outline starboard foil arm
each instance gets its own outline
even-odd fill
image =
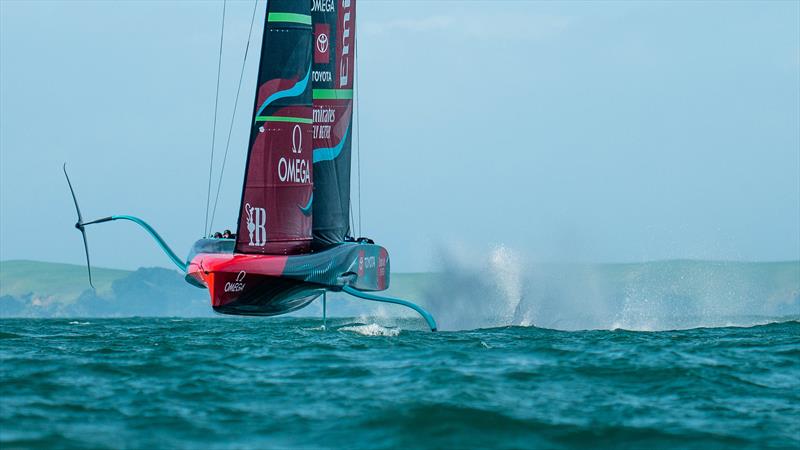
[[[83,240],[87,264],[87,268],[90,285],[94,288],[91,273],[91,268],[88,245],[86,236],[85,227],[90,225],[119,220],[125,220],[133,222],[145,229],[169,258],[182,272],[186,273],[188,264],[175,254],[175,253],[153,227],[143,220],[137,217],[128,215],[115,215],[89,221],[84,221],[79,207],[76,195],[66,170],[66,164],[64,164],[63,169],[71,193],[78,217],[75,227],[81,232]]]
[[[421,307],[413,303],[404,300],[388,297],[380,296],[373,294],[360,291],[350,286],[344,286],[343,291],[351,295],[367,300],[387,303],[398,304],[413,309],[423,317],[432,331],[437,332],[437,325],[433,316]]]

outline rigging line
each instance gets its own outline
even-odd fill
[[[222,163],[213,207],[209,226],[212,230],[217,208],[227,158],[232,134],[232,130],[234,125],[237,109],[247,58],[252,37],[252,32],[257,8],[258,0],[254,0],[254,4],[253,9],[246,47],[244,54],[233,110]]]
[[[358,233],[360,237],[363,236],[362,225],[362,214],[361,191],[361,164],[360,141],[360,109],[359,105],[360,93],[358,89],[359,77],[358,41],[357,34],[358,30],[356,30],[355,43],[355,53],[354,57],[355,67],[355,73],[354,84],[356,108],[356,127],[357,161],[358,195]]]
[[[353,209],[351,203],[349,210],[350,222],[350,229],[348,234],[350,234],[352,238],[353,237],[359,237],[356,228],[355,230],[355,225]]]
[[[216,87],[215,104],[213,120],[211,152],[209,167],[209,173],[205,219],[204,230],[204,237],[208,235],[209,231],[208,225],[210,201],[214,156],[216,129],[217,118],[219,98],[219,92],[221,73],[221,64],[223,45],[225,18],[226,6],[227,0],[223,0],[223,6],[222,19],[220,39],[219,50],[218,67]]]

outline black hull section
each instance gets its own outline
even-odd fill
[[[283,278],[269,277],[262,277],[234,300],[224,305],[214,307],[215,312],[226,315],[271,316],[286,314],[300,309],[306,306],[322,295],[325,289],[320,286]]]

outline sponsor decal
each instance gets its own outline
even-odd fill
[[[322,107],[313,110],[313,139],[330,139],[331,135],[331,125],[325,125],[335,122],[336,114],[336,110],[331,107]]]
[[[350,72],[353,49],[353,40],[352,29],[354,22],[353,18],[354,12],[351,7],[351,0],[341,0],[341,7],[339,11],[339,22],[337,47],[339,48],[338,57],[339,57],[338,78],[339,89],[349,86],[351,80],[349,76]]]
[[[224,292],[228,293],[231,292],[242,292],[246,285],[243,281],[246,275],[246,271],[240,271],[236,277],[235,282],[227,282],[224,287]]]
[[[302,153],[302,128],[298,125],[293,126],[292,139],[292,153]]]
[[[386,263],[387,258],[382,254],[378,259],[378,277],[380,278],[384,278],[386,273]]]
[[[249,246],[264,246],[267,240],[266,225],[266,212],[264,208],[252,207],[248,202],[245,206],[245,211],[247,215],[247,228],[249,235]]]
[[[335,121],[336,114],[336,110],[331,107],[322,107],[313,110],[313,123],[331,123]]]
[[[310,175],[309,164],[307,160],[302,158],[291,158],[281,157],[278,162],[277,169],[278,173],[278,177],[281,182],[294,183],[310,183]],[[299,125],[295,125],[292,134],[292,153],[298,155],[302,153],[303,137],[302,129]]]
[[[315,42],[314,63],[319,64],[326,64],[330,63],[330,24],[316,24],[314,33],[315,37]]]
[[[326,71],[312,71],[312,81],[316,83],[324,82],[329,84],[332,80],[332,75],[330,71],[324,70]]]
[[[363,277],[364,273],[364,264],[365,254],[364,250],[360,250],[358,258],[358,275]]]
[[[312,5],[311,12],[333,12],[334,10],[335,0],[312,0]]]

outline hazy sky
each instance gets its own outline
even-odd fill
[[[775,260],[800,259],[800,2],[666,2],[358,1],[360,143],[362,156],[363,233],[388,247],[396,271],[431,269],[433,249],[442,243],[478,253],[501,243],[534,259],[569,261],[635,261],[670,258]],[[215,2],[1,1],[0,11],[0,259],[23,258],[82,263],[82,248],[61,164],[67,161],[86,218],[128,212],[151,222],[181,255],[203,231],[222,3]],[[94,265],[127,268],[170,263],[142,232],[130,223],[112,223],[89,229]],[[255,78],[255,58],[249,58],[215,229],[235,227]],[[252,7],[250,1],[232,1],[227,10],[218,141],[224,150]],[[260,45],[261,23],[253,33],[256,50]]]

